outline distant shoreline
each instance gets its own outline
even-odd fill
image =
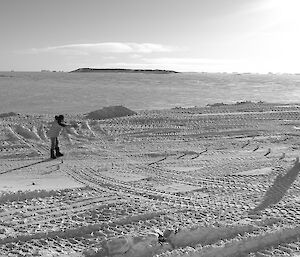
[[[300,103],[296,102],[292,103],[268,102],[264,101],[238,101],[234,103],[228,103],[218,102],[210,104],[210,103],[204,105],[194,106],[180,106],[161,108],[151,109],[147,108],[143,109],[135,109],[126,107],[122,105],[108,105],[96,110],[89,110],[85,112],[64,112],[65,114],[70,115],[80,115],[88,117],[95,120],[95,117],[102,116],[106,119],[110,116],[114,116],[111,118],[134,115],[140,112],[150,112],[177,111],[189,114],[196,110],[202,110],[196,114],[199,115],[207,115],[207,113],[211,113],[211,110],[219,110],[216,114],[226,113],[230,110],[237,109],[237,111],[233,114],[244,113],[250,113],[249,108],[257,109],[251,112],[263,112],[262,108],[266,108],[268,113],[277,112],[276,108],[279,108],[283,110],[287,108],[295,108],[294,112],[299,112],[300,108]],[[29,115],[35,115],[39,116],[44,115],[53,115],[59,112],[46,112],[42,113],[38,112],[30,112],[10,111],[5,112],[0,112],[0,119],[16,116]],[[122,114],[122,116],[118,115]]]
[[[111,73],[141,73],[160,74],[164,74],[179,73],[179,72],[171,70],[161,70],[157,69],[153,70],[149,69],[125,69],[115,68],[117,69],[111,68],[98,69],[96,68],[81,68],[71,71],[70,72],[70,73],[79,72],[90,72]]]

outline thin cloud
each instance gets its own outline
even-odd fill
[[[238,60],[222,59],[218,59],[198,58],[143,58],[143,59],[146,63],[161,64],[206,64],[223,64],[236,63],[241,62]]]
[[[161,53],[165,53],[172,52],[178,50],[178,48],[170,46],[160,44],[148,43],[133,43],[111,42],[106,42],[102,43],[96,43],[88,44],[90,43],[80,44],[73,44],[54,46],[47,47],[41,48],[33,48],[26,52],[29,53],[35,54],[44,53],[51,53],[70,54],[85,55],[99,53],[127,53],[138,54]]]
[[[114,62],[106,63],[106,67],[115,67],[130,68],[153,69],[167,69],[179,71],[207,71],[211,72],[226,71],[230,71],[235,70],[245,61],[243,60],[217,59],[194,58],[141,58],[135,62]]]

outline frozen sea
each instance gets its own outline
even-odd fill
[[[282,74],[245,74],[199,73],[155,74],[131,73],[76,73],[54,72],[0,72],[0,113],[9,112],[45,114],[64,113],[86,113],[107,106],[122,105],[133,110],[160,109],[177,107],[202,106],[215,103],[234,103],[238,101],[262,101],[276,103],[300,103],[300,75]]]

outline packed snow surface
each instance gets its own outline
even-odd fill
[[[299,151],[300,139],[299,128],[300,106],[245,102],[231,105],[218,104],[205,107],[180,108],[137,112],[133,114],[123,107],[111,108],[93,112],[88,115],[78,114],[65,114],[65,122],[78,125],[73,128],[65,128],[59,138],[60,149],[65,156],[50,160],[50,143],[46,134],[53,119],[53,115],[21,114],[0,116],[0,256],[81,257],[142,257],[255,256],[296,256],[300,254],[300,210]]]

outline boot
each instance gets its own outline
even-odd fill
[[[56,157],[60,157],[64,155],[59,151],[59,147],[56,147],[55,149],[56,153]]]
[[[52,148],[50,151],[50,158],[52,159],[56,159],[56,157],[54,153],[54,151]]]

